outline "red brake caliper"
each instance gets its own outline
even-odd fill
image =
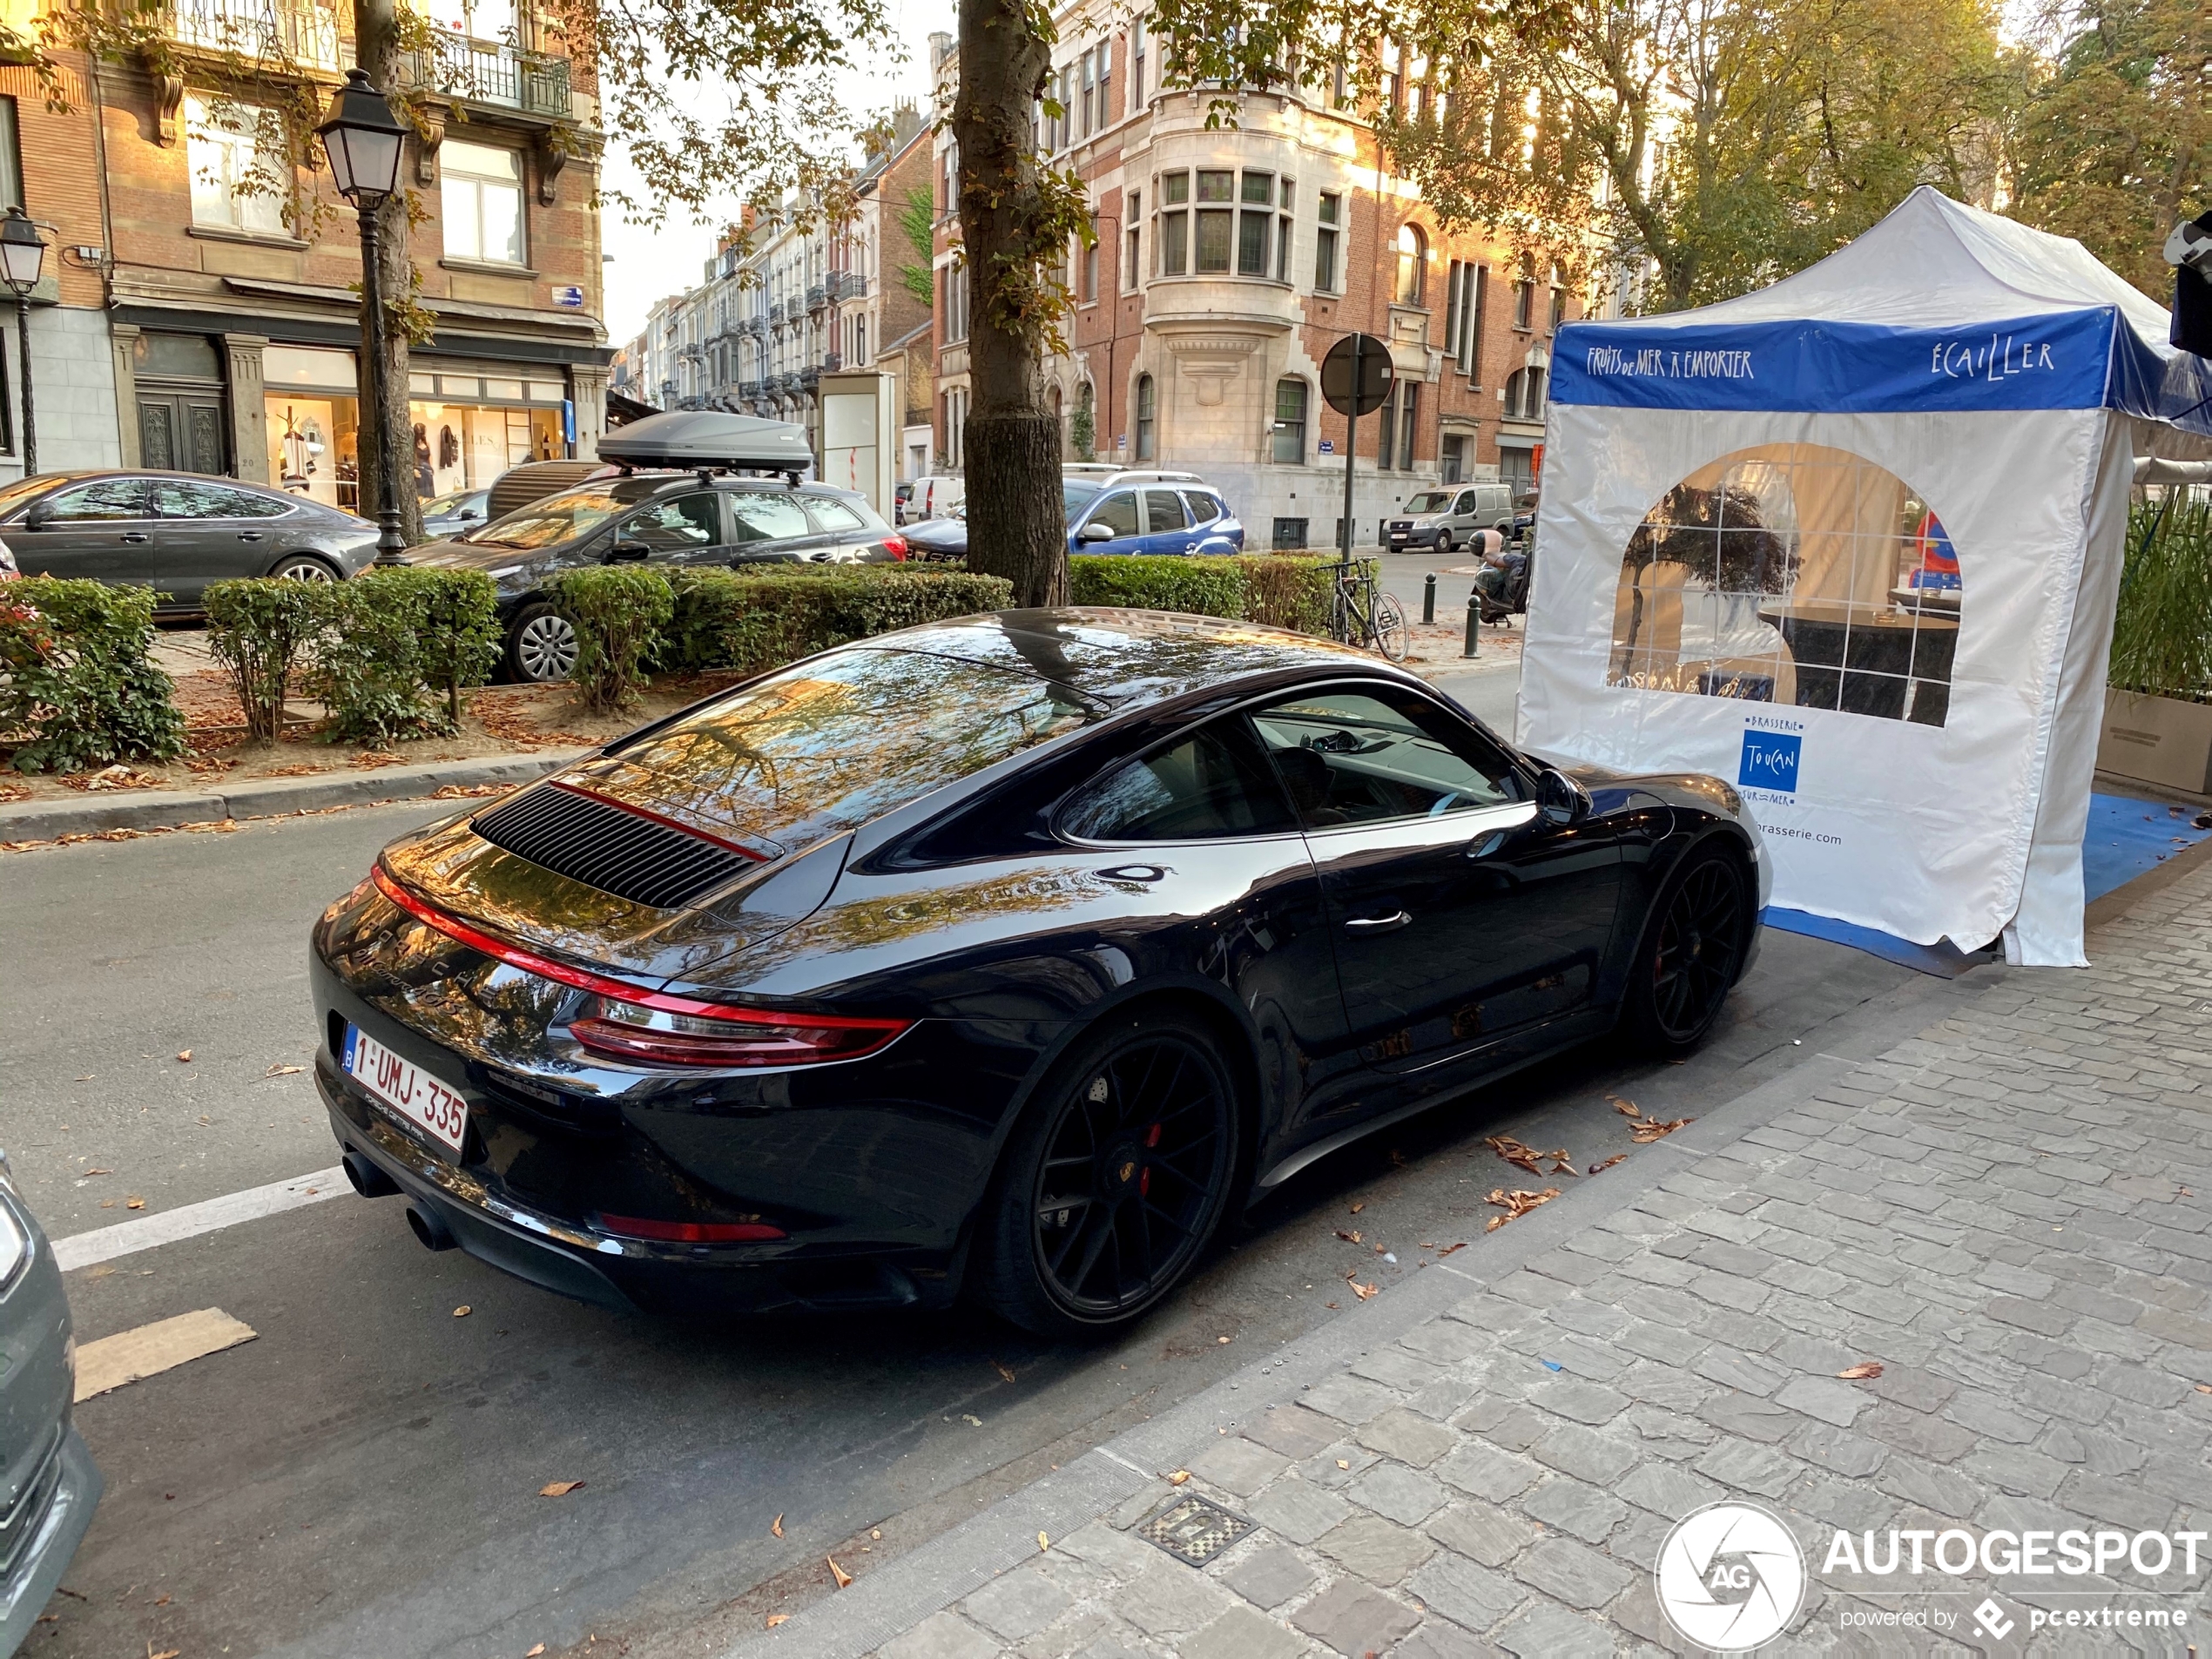
[[[1144,1143],[1148,1150],[1157,1148],[1161,1136],[1161,1125],[1156,1122],[1148,1130]],[[1150,1169],[1149,1164],[1140,1174],[1140,1197],[1149,1197]]]

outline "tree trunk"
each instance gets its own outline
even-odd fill
[[[1042,399],[1042,328],[1032,325],[1039,250],[1034,228],[1043,216],[1031,113],[1049,68],[1049,44],[1036,34],[1021,0],[961,0],[959,85],[951,121],[959,158],[959,212],[972,300],[968,344],[971,390],[963,441],[969,568],[1010,579],[1019,606],[1058,605],[1068,602],[1068,565],[1058,424]]]
[[[372,368],[366,312],[362,327],[361,397],[361,426],[357,447],[361,515],[374,520],[380,505],[381,468],[389,461],[396,478],[401,534],[410,548],[424,540],[408,399],[410,348],[396,308],[413,293],[413,268],[408,245],[408,196],[403,165],[401,187],[385,201],[378,215],[381,288],[386,309],[381,369],[382,382],[389,390],[386,429],[380,437],[370,431],[367,393]],[[397,0],[354,0],[358,63],[376,87],[396,103],[401,68]]]

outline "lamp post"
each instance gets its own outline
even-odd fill
[[[390,452],[392,389],[386,381],[384,357],[385,317],[382,300],[378,215],[384,203],[395,192],[406,128],[395,117],[387,99],[370,82],[365,70],[349,69],[347,84],[334,96],[327,118],[316,131],[323,142],[338,191],[357,210],[363,260],[362,300],[368,364],[363,390],[377,455],[378,565],[403,564],[404,544],[400,527],[397,460]]]
[[[33,409],[33,391],[28,325],[29,297],[40,280],[45,246],[36,226],[19,206],[10,206],[0,219],[0,277],[16,295],[22,374],[22,405],[24,435],[24,473],[27,478],[37,471]]]

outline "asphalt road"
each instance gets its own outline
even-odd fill
[[[1447,1244],[1470,1241],[1453,1264],[1480,1270],[1487,1190],[1524,1182],[1483,1143],[1502,1131],[1590,1163],[1633,1148],[1609,1091],[1669,1116],[1695,1115],[1820,1053],[1870,1054],[1892,1043],[1929,982],[1869,956],[1773,934],[1715,1040],[1689,1063],[1656,1068],[1596,1046],[1431,1113],[1320,1165],[1279,1191],[1170,1306],[1117,1345],[1053,1349],[981,1315],[667,1325],[567,1303],[453,1253],[429,1255],[411,1240],[395,1202],[340,1197],[70,1273],[80,1343],[198,1308],[219,1307],[254,1328],[258,1339],[84,1403],[78,1417],[110,1484],[91,1534],[28,1652],[49,1659],[145,1653],[513,1656],[624,1639],[636,1656],[709,1654],[773,1611],[830,1591],[825,1554],[856,1573],[1352,1305],[1345,1273],[1387,1288]],[[57,1238],[182,1204],[328,1166],[334,1151],[306,1073],[281,1072],[309,1052],[303,943],[314,914],[362,873],[375,846],[432,812],[428,804],[0,857],[0,1021],[8,1092],[1,1120],[26,1194]],[[1603,1176],[1565,1182],[1564,1204],[1603,1206]],[[564,1498],[537,1496],[548,1481],[583,1480]]]

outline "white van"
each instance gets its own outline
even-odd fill
[[[1467,544],[1479,529],[1495,529],[1509,537],[1514,528],[1514,514],[1512,485],[1501,481],[1440,486],[1416,496],[1385,521],[1385,545],[1393,550],[1430,549],[1447,553]]]
[[[965,502],[965,481],[960,475],[927,475],[914,481],[906,516],[907,523],[948,516]]]

